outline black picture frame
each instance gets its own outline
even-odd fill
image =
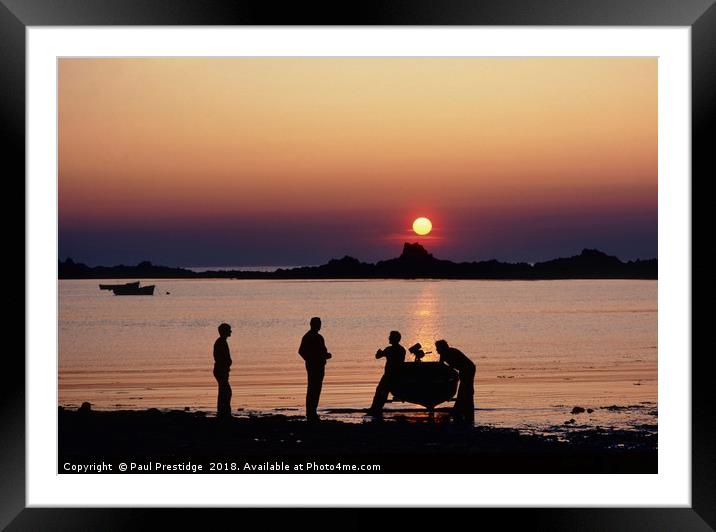
[[[6,193],[10,185],[24,183],[25,165],[25,31],[28,26],[179,25],[402,25],[659,26],[683,26],[691,28],[692,95],[692,353],[683,353],[692,360],[692,504],[690,508],[656,508],[526,509],[478,510],[471,520],[497,519],[505,523],[546,529],[615,530],[708,530],[716,528],[716,484],[715,401],[712,389],[712,348],[695,349],[704,333],[706,316],[695,311],[711,295],[714,284],[695,244],[697,236],[710,228],[697,202],[712,201],[703,190],[716,173],[712,155],[716,124],[716,9],[713,0],[418,0],[342,2],[288,2],[227,0],[0,0],[0,120]],[[5,356],[3,361],[4,377],[2,387],[0,453],[0,526],[13,530],[69,530],[142,529],[156,526],[186,528],[200,522],[204,529],[217,518],[213,510],[107,509],[28,509],[25,503],[25,366],[21,357]],[[362,527],[377,519],[371,510],[351,519],[352,528]],[[411,515],[425,525],[429,523],[423,511],[414,511]],[[307,519],[315,519],[315,510],[302,510]],[[220,511],[218,519],[226,518],[227,513]],[[7,259],[17,261],[18,253]]]

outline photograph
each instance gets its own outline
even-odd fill
[[[716,530],[713,364],[702,342],[709,292],[697,237],[708,230],[702,191],[713,174],[716,0],[528,1],[458,0],[347,4],[261,4],[238,1],[0,0],[0,106],[8,206],[24,202],[24,249],[13,254],[23,264],[24,304],[24,354],[6,352],[0,452],[0,530],[133,530],[232,526],[251,513],[314,527],[326,510],[348,514],[339,522],[353,529],[376,525],[372,510],[403,509],[423,527],[444,521],[440,509],[468,512],[473,521],[521,529],[613,531]],[[21,286],[16,276],[5,276],[8,287]]]
[[[659,59],[655,57],[57,57],[58,474],[128,473],[305,474],[545,473],[658,474]]]

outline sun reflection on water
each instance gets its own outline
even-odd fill
[[[439,358],[434,348],[434,343],[439,337],[437,321],[438,314],[437,303],[437,298],[435,284],[431,282],[425,282],[417,294],[413,305],[414,309],[410,323],[409,332],[405,341],[405,345],[409,347],[416,343],[420,343],[426,353],[432,351],[423,358],[423,361],[437,361]],[[408,355],[408,360],[412,360],[412,355]]]

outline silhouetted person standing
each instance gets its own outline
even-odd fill
[[[389,335],[388,340],[390,345],[384,349],[379,349],[375,354],[376,359],[386,358],[384,373],[376,389],[372,404],[366,414],[376,416],[382,415],[382,411],[392,386],[394,376],[400,369],[405,360],[406,352],[405,348],[400,345],[401,335],[398,331],[391,331]]]
[[[305,362],[307,374],[306,413],[306,417],[308,421],[319,421],[319,417],[317,411],[325,370],[326,360],[332,357],[327,350],[323,336],[318,333],[321,328],[321,321],[319,317],[313,317],[310,321],[310,329],[302,338],[298,352]]]
[[[457,421],[474,422],[474,381],[476,369],[475,365],[466,355],[456,348],[450,347],[445,340],[439,340],[435,342],[436,349],[440,356],[440,361],[458,371],[459,375],[459,387],[456,401],[452,410],[453,416]]]
[[[231,417],[231,408],[230,403],[232,395],[232,391],[229,382],[229,374],[232,361],[228,344],[227,339],[232,333],[231,326],[223,322],[218,328],[219,338],[215,341],[213,349],[214,365],[213,373],[218,383],[217,414],[217,418],[222,419],[227,419]]]

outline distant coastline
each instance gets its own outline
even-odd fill
[[[201,273],[209,271],[248,271],[269,272],[273,272],[279,269],[289,269],[296,266],[280,265],[255,265],[253,266],[190,266],[183,268],[197,273]]]
[[[133,266],[124,265],[91,267],[74,261],[70,258],[59,262],[58,279],[127,279],[131,278],[154,279],[178,278],[183,279],[432,279],[531,280],[582,279],[658,279],[657,259],[639,260],[624,262],[617,258],[593,249],[585,249],[578,255],[531,264],[523,262],[513,263],[491,260],[475,262],[456,262],[436,258],[418,243],[405,243],[401,255],[395,258],[373,263],[362,262],[350,256],[331,260],[324,265],[289,268],[279,268],[274,271],[221,270],[196,271],[186,268],[161,266],[145,261]]]

